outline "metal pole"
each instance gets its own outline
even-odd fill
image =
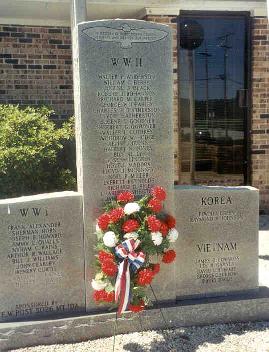
[[[194,54],[192,50],[188,50],[188,56],[189,78],[189,107],[190,113],[189,111],[190,117],[190,178],[191,184],[194,184],[195,180],[195,101],[194,80]]]
[[[208,51],[207,46],[205,41],[205,51],[203,52],[199,52],[199,55],[203,56],[205,59],[205,64],[206,82],[206,126],[208,130],[209,128],[209,67],[208,63],[209,57],[213,56],[212,55],[208,53]]]
[[[224,48],[224,108],[225,126],[225,137],[227,141],[228,135],[228,124],[227,107],[227,55],[228,57],[227,50],[229,48],[225,47]]]
[[[71,24],[72,44],[72,48],[73,70],[73,75],[74,97],[74,102],[75,114],[77,117],[79,110],[78,111],[79,90],[79,75],[78,52],[78,38],[77,25],[81,22],[86,21],[87,13],[86,0],[71,0]]]
[[[76,139],[77,171],[78,185],[78,189],[81,190],[82,184],[82,170],[78,160],[81,159],[81,152],[80,129],[80,124],[77,122],[80,118],[81,111],[80,100],[80,80],[78,48],[78,23],[86,21],[87,15],[86,0],[71,0],[70,14],[71,20],[72,49],[73,84],[74,98],[74,107],[76,126],[76,133],[77,137]]]
[[[227,66],[228,50],[232,49],[232,46],[228,45],[228,41],[229,37],[234,35],[236,33],[228,33],[220,37],[217,38],[223,42],[218,46],[224,49],[224,73],[222,79],[223,77],[224,85],[224,110],[225,130],[225,137],[227,140],[228,136],[228,118],[227,113],[228,115],[227,106]]]
[[[205,61],[206,79],[206,124],[208,130],[209,128],[209,74],[208,61],[208,57],[210,56],[207,51],[207,46],[205,49]]]
[[[77,25],[78,23],[86,21],[87,17],[87,13],[86,0],[71,0],[71,17],[71,24],[72,44],[72,48],[73,68],[73,74],[75,77],[75,61],[76,57],[75,53],[77,53],[77,42],[76,33]],[[75,80],[74,81],[74,90],[76,89]]]
[[[87,17],[87,11],[86,0],[72,0],[71,3],[71,28],[73,29],[78,23],[86,21]]]

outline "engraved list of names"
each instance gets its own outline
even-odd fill
[[[102,145],[105,156],[102,173],[103,173],[103,189],[106,190],[102,197],[110,197],[122,190],[132,190],[139,196],[149,189],[156,182],[151,157],[156,139],[155,128],[156,130],[157,117],[161,110],[160,104],[156,96],[156,92],[153,88],[153,82],[157,79],[155,74],[126,73],[104,74],[98,74],[102,87],[96,93],[98,100],[98,106],[95,112],[99,115],[98,128],[98,136]],[[135,66],[142,65],[142,58],[135,58]],[[126,59],[125,63],[127,66],[131,64],[132,58]],[[117,65],[116,57],[111,63]]]
[[[71,312],[85,311],[84,267],[83,250],[82,211],[82,198],[77,192],[61,192],[41,195],[28,196],[0,201],[0,234],[2,241],[0,252],[1,267],[0,272],[1,287],[0,298],[0,321],[9,321],[33,317],[41,315],[48,315],[67,314]]]

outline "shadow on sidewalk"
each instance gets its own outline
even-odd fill
[[[259,220],[259,230],[264,231],[269,230],[269,215],[260,215]]]
[[[252,331],[262,331],[269,330],[269,322],[258,322],[256,323],[248,323],[226,324],[197,327],[182,328],[174,330],[169,330],[159,331],[163,338],[163,341],[154,341],[147,347],[143,347],[143,341],[141,338],[141,344],[131,342],[123,346],[123,351],[136,352],[193,352],[197,351],[198,347],[207,344],[219,344],[224,341],[226,336],[231,334],[240,336]]]

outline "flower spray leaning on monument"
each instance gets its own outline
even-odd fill
[[[118,315],[128,309],[134,312],[142,311],[150,302],[147,295],[146,286],[149,285],[160,270],[160,262],[168,264],[174,261],[176,254],[174,250],[170,249],[171,243],[175,242],[178,237],[178,233],[175,227],[175,220],[173,216],[166,214],[163,210],[163,202],[166,197],[165,191],[161,186],[157,186],[151,189],[151,194],[143,197],[143,198],[135,202],[133,193],[126,191],[119,194],[114,202],[112,201],[105,205],[105,212],[97,219],[96,232],[98,240],[97,244],[96,267],[96,272],[95,279],[92,280],[92,286],[94,289],[94,299],[97,303],[108,302],[114,305],[118,305]]]

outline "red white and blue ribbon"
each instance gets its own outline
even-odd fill
[[[115,299],[117,303],[119,301],[118,313],[119,315],[127,309],[130,298],[130,269],[135,272],[142,266],[145,260],[145,254],[142,252],[135,252],[135,249],[139,246],[140,242],[139,240],[129,239],[123,242],[115,248],[115,252],[117,256],[123,260],[120,264],[118,268],[118,273],[115,286]]]

